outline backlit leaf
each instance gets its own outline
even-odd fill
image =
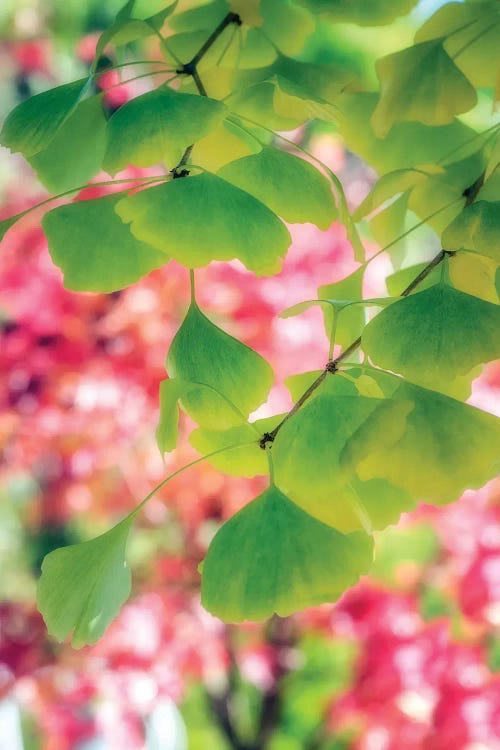
[[[385,369],[400,373],[414,382],[429,387],[444,388],[459,375],[464,375],[481,363],[490,361],[500,356],[500,307],[470,295],[465,294],[445,284],[437,284],[431,288],[411,295],[395,303],[378,314],[367,326],[362,335],[362,347],[374,363]]]
[[[101,198],[76,202],[56,208],[46,214],[41,224],[47,237],[52,261],[61,268],[64,274],[64,283],[67,288],[78,291],[113,292],[137,281],[152,270],[165,264],[169,260],[168,256],[133,236],[128,226],[122,222],[115,212],[117,202],[121,199],[120,195],[109,195]]]
[[[228,622],[265,619],[276,613],[283,617],[303,608],[335,600],[369,568],[372,558],[372,539],[361,531],[346,536],[316,520],[300,509],[276,488],[272,486],[223,525],[212,542],[203,565],[202,582],[202,604],[210,612]]]
[[[370,370],[371,374],[392,399],[410,400],[416,405],[407,418],[406,430],[399,440],[387,450],[384,446],[374,446],[358,464],[358,473],[361,479],[383,478],[418,500],[435,504],[442,504],[457,499],[466,488],[478,488],[495,476],[500,467],[500,420],[492,415],[444,395],[425,389],[379,370]]]
[[[67,119],[82,96],[86,87],[87,79],[83,79],[59,86],[32,97],[21,103],[7,116],[0,135],[0,143],[9,148],[13,152],[20,152],[26,157],[31,157],[48,147],[59,129]]]
[[[57,549],[47,555],[42,564],[42,574],[38,584],[37,595],[38,607],[43,616],[49,633],[61,642],[72,632],[72,645],[76,648],[95,643],[103,634],[129,596],[131,588],[131,575],[125,557],[127,541],[133,517],[129,516],[105,534],[86,542]]]
[[[107,29],[103,33],[100,37],[96,47],[95,66],[108,44],[112,43],[116,46],[122,46],[137,40],[154,34],[161,29],[166,19],[175,9],[179,1],[176,0],[164,9],[155,14],[144,19],[134,17],[134,0],[126,4],[122,10],[118,13],[114,23]]]
[[[108,122],[108,147],[103,166],[112,176],[130,164],[146,168],[161,161],[173,167],[179,162],[185,149],[199,139],[205,136],[220,123],[225,113],[225,105],[213,99],[192,94],[179,93],[165,86],[133,99],[118,109]]]
[[[470,110],[475,106],[477,98],[475,90],[447,53],[440,40],[421,43],[379,59],[376,65],[381,87],[381,98],[372,118],[372,124],[377,135],[383,137],[388,133],[395,122],[408,121],[418,121],[431,126],[444,125],[453,121],[454,116]]]
[[[465,208],[444,231],[442,238],[443,246],[448,250],[454,251],[464,248],[469,249],[496,260],[500,263],[500,202],[496,203],[483,200],[478,200]]]
[[[293,56],[301,52],[307,39],[315,29],[314,18],[307,11],[291,0],[261,0],[259,9],[263,20],[263,30],[266,35],[279,50],[283,54]]]
[[[228,164],[219,171],[220,176],[255,197],[288,222],[312,222],[322,229],[327,229],[336,218],[336,211],[332,191],[328,180],[314,167],[302,159],[273,147],[265,147],[257,154],[243,158]]]
[[[277,436],[272,448],[277,486],[308,513],[344,532],[370,525],[370,520],[350,484],[355,478],[355,467],[362,456],[369,454],[373,445],[385,445],[388,450],[404,433],[407,415],[412,409],[411,401],[406,402],[357,396],[337,395],[338,381],[334,375],[323,383],[319,394],[305,404],[299,412],[283,426]]]
[[[347,23],[355,23],[365,26],[384,25],[392,22],[395,18],[407,14],[417,4],[418,0],[372,0],[300,0],[302,4],[309,8],[314,12],[329,14],[332,20]]]
[[[259,275],[270,275],[280,270],[280,256],[284,256],[291,240],[287,229],[271,211],[252,196],[213,174],[205,173],[175,180],[161,186],[151,188],[122,199],[115,208],[123,221],[131,223],[132,233],[140,239],[167,253],[187,267],[205,266],[213,260],[231,260],[238,257],[248,269]]]
[[[101,168],[106,146],[106,122],[100,96],[93,96],[79,103],[58,130],[49,145],[43,150],[28,159],[43,184],[53,193],[59,193],[84,184],[97,174]]]
[[[365,322],[365,314],[362,306],[355,305],[345,309],[338,315],[335,333],[335,343],[345,347],[352,343],[360,334]],[[365,268],[361,267],[341,281],[319,287],[317,296],[321,299],[330,299],[343,300],[362,299],[362,284]],[[333,312],[328,305],[323,308],[327,337],[331,336],[333,323]]]
[[[267,362],[256,352],[214,325],[200,310],[196,304],[192,303],[184,320],[171,345],[167,359],[167,368],[171,378],[179,378],[189,383],[208,386],[187,392],[181,399],[182,406],[199,424],[210,429],[223,429],[238,425],[245,421],[250,413],[265,401],[273,381],[273,372]]]

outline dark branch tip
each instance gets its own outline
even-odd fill
[[[338,364],[335,360],[331,360],[326,364],[325,369],[329,374],[334,374],[338,372],[339,370]]]

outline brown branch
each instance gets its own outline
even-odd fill
[[[304,404],[313,394],[326,378],[328,374],[335,374],[338,370],[338,366],[360,347],[363,338],[359,336],[339,355],[327,363],[324,369],[318,377],[309,387],[275,428],[270,432],[264,434],[259,444],[262,449],[265,449],[268,443],[272,443],[281,429],[288,420],[297,413]],[[427,277],[444,259],[448,255],[453,255],[454,253],[442,249],[422,270],[403,291],[400,296],[405,297],[411,294],[411,292],[423,282]]]

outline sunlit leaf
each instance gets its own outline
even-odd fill
[[[261,0],[259,9],[263,20],[263,30],[266,35],[276,46],[282,54],[293,56],[301,52],[307,39],[315,29],[314,17],[292,0]]]
[[[454,286],[461,291],[497,305],[499,300],[495,284],[496,274],[499,267],[498,261],[488,257],[466,252],[457,252],[449,261],[449,275]]]
[[[26,157],[31,157],[48,147],[58,131],[75,107],[85,91],[87,79],[81,79],[68,84],[64,84],[32,97],[21,103],[7,116],[0,134],[0,143],[15,152],[20,152]]]
[[[426,290],[415,293],[395,303],[378,314],[367,326],[362,335],[362,347],[374,363],[385,369],[400,373],[414,382],[428,387],[441,388],[460,375],[464,375],[479,364],[500,357],[500,307],[470,295],[465,294],[445,284],[437,284]]]
[[[431,126],[444,125],[453,121],[454,116],[470,110],[475,106],[477,99],[476,91],[446,52],[441,40],[424,42],[387,56],[378,60],[376,66],[381,85],[381,98],[372,118],[372,124],[378,136],[383,137],[388,133],[395,122],[408,121],[418,121]]]
[[[162,266],[169,260],[168,256],[133,236],[128,226],[122,222],[114,211],[121,196],[112,195],[95,199],[76,202],[56,208],[46,214],[41,224],[47,237],[52,261],[61,268],[64,274],[64,283],[67,288],[79,291],[112,292],[135,282],[155,268]]]
[[[386,174],[381,177],[356,210],[353,215],[354,221],[359,221],[399,193],[403,193],[411,189],[420,181],[427,177],[422,171],[412,169],[398,170]]]
[[[267,475],[269,470],[267,457],[264,450],[259,446],[259,437],[272,430],[278,423],[284,415],[270,417],[255,421],[252,426],[247,423],[225,430],[209,430],[205,428],[198,428],[190,434],[189,441],[198,452],[204,455],[226,447],[241,445],[240,447],[210,458],[208,462],[220,471],[230,475],[250,478],[259,475]],[[254,443],[249,445],[243,445],[246,443]]]
[[[374,445],[358,465],[358,472],[361,479],[383,478],[418,500],[435,504],[441,504],[457,499],[466,488],[478,488],[495,476],[500,467],[500,420],[492,415],[444,395],[431,391],[376,370],[370,370],[371,374],[382,386],[387,395],[394,399],[410,400],[416,405],[407,418],[406,430],[398,441],[389,448]]]
[[[187,392],[181,399],[182,406],[199,424],[210,429],[223,429],[238,425],[245,421],[249,414],[265,401],[273,381],[273,372],[267,362],[256,352],[214,325],[200,310],[196,304],[192,303],[184,320],[171,345],[167,360],[167,368],[171,378],[179,378],[189,383],[208,386]]]
[[[370,521],[356,496],[356,490],[349,485],[355,478],[355,466],[362,457],[370,452],[373,445],[385,445],[388,450],[404,433],[407,415],[412,409],[411,402],[353,396],[347,396],[341,391],[339,395],[336,391],[340,384],[333,375],[322,384],[320,393],[310,400],[280,430],[273,445],[273,454],[277,486],[307,512],[344,532],[370,525]]]
[[[137,97],[118,109],[108,122],[108,147],[103,166],[112,176],[130,164],[146,168],[161,161],[173,167],[179,162],[185,149],[199,139],[205,136],[220,123],[225,113],[225,104],[212,99],[191,94],[174,92],[167,85]]]
[[[167,253],[187,267],[203,267],[214,260],[228,260],[239,258],[248,269],[259,275],[273,274],[280,270],[280,256],[284,256],[291,240],[288,230],[270,210],[252,196],[213,174],[205,173],[195,176],[174,180],[169,183],[142,191],[121,200],[116,209],[122,220],[131,223],[132,233],[140,239]]]
[[[210,171],[215,172],[228,163],[256,153],[260,150],[262,144],[235,124],[226,120],[220,124],[210,133],[196,143],[193,152],[193,162]]]
[[[496,203],[483,200],[478,200],[465,208],[445,230],[442,236],[443,246],[448,250],[459,250],[463,248],[474,250],[482,255],[492,258],[500,263],[500,202]]]
[[[312,222],[322,229],[327,229],[336,218],[336,210],[331,187],[327,179],[314,167],[302,159],[273,147],[265,147],[257,154],[243,158],[228,164],[219,171],[220,176],[255,197],[288,222]]]
[[[244,23],[254,27],[261,27],[263,20],[260,10],[260,0],[229,0],[229,6],[232,11],[238,14]]]
[[[28,159],[43,184],[54,193],[59,193],[84,184],[97,174],[101,168],[106,146],[106,122],[100,96],[93,96],[79,103],[57,131],[54,137],[46,148]]]
[[[107,46],[112,42],[115,46],[122,46],[137,40],[154,34],[161,29],[167,17],[169,17],[175,9],[178,3],[178,0],[170,4],[165,8],[157,13],[144,19],[134,17],[134,0],[130,0],[118,14],[113,24],[103,32],[98,41],[96,48],[95,62],[94,67],[95,67]]]
[[[129,596],[131,588],[131,575],[125,559],[126,546],[133,518],[129,516],[105,534],[86,542],[57,549],[47,555],[42,564],[42,574],[38,584],[37,597],[38,607],[43,616],[49,633],[61,642],[72,632],[72,645],[76,648],[95,643],[103,634]]]
[[[202,604],[210,612],[228,622],[266,619],[274,613],[284,616],[303,608],[335,600],[370,567],[372,556],[372,539],[361,531],[346,536],[316,520],[300,509],[276,488],[271,487],[239,512],[221,528],[210,545],[203,567],[202,580]]]
[[[335,343],[345,347],[351,344],[360,334],[365,322],[365,314],[362,306],[355,305],[345,309],[338,315],[335,332]],[[328,285],[321,286],[318,290],[318,298],[323,299],[349,300],[362,299],[362,284],[365,268],[361,267],[344,279]],[[333,322],[333,311],[327,306],[323,308],[325,323],[325,329],[328,337],[331,337]]]

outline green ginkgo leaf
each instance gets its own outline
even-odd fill
[[[189,442],[198,452],[205,455],[221,449],[233,446],[240,446],[210,458],[208,462],[220,471],[230,475],[249,478],[259,475],[267,475],[269,470],[266,452],[259,446],[259,439],[266,433],[271,431],[281,420],[284,415],[277,415],[263,419],[257,420],[251,424],[245,423],[226,430],[209,430],[205,428],[199,428],[190,433]]]
[[[214,260],[225,260],[240,259],[246,267],[257,275],[275,274],[280,268],[280,257],[285,255],[291,240],[287,229],[274,213],[252,196],[213,174],[204,173],[200,175],[174,180],[161,186],[147,189],[123,199],[118,204],[116,210],[124,222],[131,223],[132,233],[139,239],[167,253],[187,267],[203,267]]]
[[[92,96],[78,104],[59,129],[50,143],[44,150],[32,156],[28,160],[37,173],[39,179],[52,193],[60,193],[84,184],[97,174],[101,168],[106,146],[106,121],[102,107],[101,96]]]
[[[108,122],[108,146],[103,166],[112,176],[130,164],[146,168],[163,161],[173,167],[179,162],[185,149],[196,141],[204,137],[222,121],[226,110],[223,103],[207,97],[177,92],[167,86],[163,86],[155,90],[134,98],[116,111]]]
[[[406,169],[390,172],[382,176],[355,211],[353,215],[354,221],[359,221],[371,213],[396,195],[410,190],[420,181],[426,178],[427,175],[422,171],[415,169]]]
[[[476,251],[482,255],[493,258],[500,263],[500,202],[491,202],[484,200],[478,200],[465,208],[445,230],[442,236],[443,247],[452,252],[463,248]]]
[[[288,222],[312,222],[322,229],[327,229],[336,218],[336,209],[331,187],[327,179],[314,167],[302,159],[273,147],[265,147],[258,153],[229,163],[219,171],[219,175],[231,183],[251,194]]]
[[[259,354],[216,326],[202,313],[196,304],[192,303],[184,320],[171,345],[167,359],[167,368],[170,376],[201,387],[188,390],[181,396],[181,404],[188,414],[201,425],[209,429],[225,429],[245,422],[249,414],[265,401],[274,378],[271,367]]]
[[[21,103],[7,116],[0,134],[0,143],[15,152],[21,152],[26,158],[31,157],[48,147],[60,128],[76,106],[86,89],[87,79],[83,79],[59,86],[32,97]]]
[[[42,564],[42,572],[37,591],[37,605],[45,621],[49,633],[61,642],[72,632],[72,645],[76,648],[98,641],[129,596],[131,588],[131,575],[125,559],[126,547],[133,516],[129,517],[101,536],[86,542],[57,549],[47,555]]]
[[[293,56],[299,54],[303,49],[307,38],[314,32],[316,24],[314,19],[309,12],[291,0],[261,0],[259,10],[263,20],[263,32],[277,48],[281,54]]]
[[[379,313],[366,327],[362,336],[362,348],[375,364],[385,369],[400,373],[414,382],[433,388],[445,387],[458,376],[464,375],[478,365],[500,357],[500,306],[461,292],[445,284],[437,284],[432,287],[396,302]]]
[[[372,559],[372,539],[362,532],[344,535],[314,519],[298,507],[273,485],[223,525],[211,542],[202,570],[202,604],[208,611],[227,622],[253,621],[266,619],[275,613],[283,617],[303,608],[335,600],[364,573],[369,569]]]
[[[381,97],[372,118],[372,124],[377,135],[382,138],[388,133],[395,122],[410,121],[419,121],[427,125],[434,126],[444,125],[452,122],[455,116],[471,109],[475,106],[477,99],[476,91],[445,50],[441,40],[433,40],[421,43],[379,59],[376,65],[381,87]]]
[[[160,383],[159,396],[160,416],[156,434],[157,445],[161,453],[169,452],[175,449],[178,439],[178,429],[179,411],[178,402],[182,395],[188,390],[189,384],[179,378],[170,378],[164,380]]]
[[[400,439],[387,450],[384,446],[372,446],[358,465],[358,475],[363,480],[381,478],[402,489],[416,500],[437,504],[443,504],[457,499],[465,489],[477,489],[495,476],[500,467],[500,420],[494,416],[444,395],[425,389],[379,370],[371,369],[370,373],[392,399],[411,400],[415,405],[413,411],[408,415],[406,429]]]
[[[164,265],[169,260],[168,256],[133,236],[129,227],[120,220],[115,211],[116,205],[122,196],[110,195],[101,198],[75,202],[54,209],[45,215],[42,225],[48,241],[49,249],[53,262],[63,270],[65,287],[78,291],[112,292],[132,284],[151,271]]]
[[[363,527],[369,528],[371,523],[351,484],[356,477],[356,464],[375,446],[385,445],[387,450],[404,435],[407,415],[413,407],[412,403],[381,398],[369,398],[361,395],[345,396],[343,388],[338,396],[336,377],[331,377],[322,384],[320,393],[306,403],[294,417],[286,422],[278,434],[272,448],[277,486],[308,513],[344,532]]]

